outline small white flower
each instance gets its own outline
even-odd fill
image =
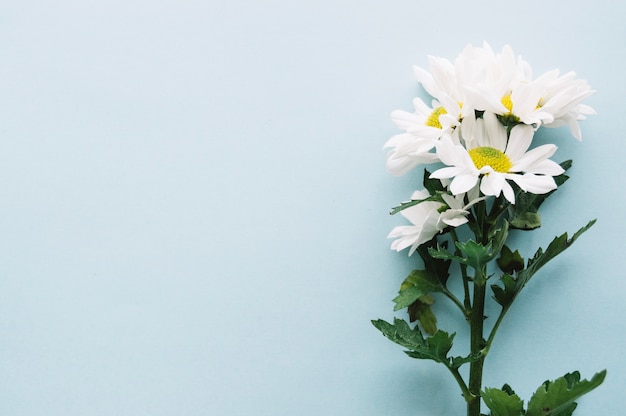
[[[440,160],[448,166],[431,173],[431,177],[441,179],[453,179],[449,186],[450,191],[455,195],[466,192],[473,188],[480,182],[480,190],[484,195],[497,196],[503,194],[507,200],[514,204],[515,198],[513,189],[507,181],[514,181],[523,191],[538,194],[544,194],[557,188],[553,177],[564,172],[561,166],[549,159],[557,149],[556,145],[548,144],[529,150],[534,131],[531,126],[520,124],[513,127],[507,141],[506,128],[500,124],[495,115],[491,113],[485,113],[482,120],[477,120],[475,124],[474,139],[468,142],[468,148],[455,144],[449,138],[443,138],[436,147]]]
[[[513,123],[520,122],[532,126],[536,129],[541,126],[550,127],[557,127],[567,124],[576,139],[581,140],[581,133],[577,121],[585,118],[589,114],[595,114],[594,110],[581,103],[594,92],[585,81],[580,79],[575,79],[575,73],[571,72],[559,77],[559,70],[552,70],[533,80],[529,69],[524,70],[520,69],[528,67],[525,62],[518,58],[517,67],[519,71],[504,70],[509,76],[489,85],[485,83],[467,87],[472,92],[478,110],[484,110],[509,118]]]
[[[435,201],[425,201],[400,211],[400,214],[410,221],[413,225],[405,226],[397,226],[391,231],[387,238],[396,238],[391,245],[392,250],[400,251],[410,246],[409,257],[413,254],[418,246],[432,239],[440,230],[438,229],[439,217],[439,209],[446,205]],[[415,191],[411,198],[413,200],[422,200],[427,198],[431,195],[426,191]]]
[[[447,194],[441,194],[445,204],[437,201],[425,201],[400,211],[401,215],[410,221],[413,225],[395,227],[388,236],[388,238],[396,238],[391,245],[392,250],[400,251],[410,246],[409,255],[410,257],[420,245],[431,240],[436,235],[449,226],[457,227],[468,222],[467,217],[469,213],[468,209],[484,197],[473,200],[468,204],[464,205],[465,194],[454,196]],[[426,191],[415,191],[411,198],[413,200],[425,200],[431,195]]]
[[[439,161],[436,155],[433,151],[436,141],[441,137],[443,130],[439,115],[445,114],[446,110],[436,101],[433,101],[433,108],[428,107],[421,99],[417,98],[414,101],[415,112],[411,113],[401,110],[393,111],[391,117],[396,126],[406,131],[406,133],[392,136],[385,144],[383,148],[391,148],[387,156],[387,161],[386,165],[389,172],[398,176],[405,174],[419,164],[427,164]]]

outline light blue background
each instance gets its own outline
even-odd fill
[[[58,1],[2,1],[0,19],[0,415],[131,415],[302,415],[464,415],[464,403],[447,371],[433,363],[411,360],[372,327],[369,319],[393,319],[391,300],[412,264],[405,254],[390,252],[386,234],[403,219],[386,215],[389,208],[408,197],[420,179],[418,173],[395,179],[385,171],[382,144],[397,131],[388,118],[393,109],[411,110],[411,98],[420,92],[412,75],[412,64],[425,66],[428,53],[453,59],[466,44],[487,41],[498,50],[507,42],[532,65],[537,74],[556,67],[575,71],[598,91],[587,102],[600,113],[582,124],[584,140],[579,144],[563,129],[544,136],[560,145],[555,160],[575,159],[570,181],[543,207],[544,228],[518,239],[526,255],[564,231],[572,232],[594,217],[599,223],[533,280],[510,313],[486,366],[485,385],[498,387],[508,381],[526,400],[541,382],[579,368],[585,378],[606,367],[609,372],[605,384],[580,401],[578,415],[620,415],[626,407],[624,342],[626,331],[623,239],[625,228],[624,165],[626,145],[623,133],[626,54],[626,10],[622,1],[447,2],[347,0],[287,1],[168,1],[164,0]],[[453,310],[440,301],[437,310],[444,330],[459,322]],[[459,355],[468,334],[458,331]]]

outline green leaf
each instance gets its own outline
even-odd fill
[[[465,258],[452,254],[444,247],[438,245],[435,247],[428,247],[428,252],[430,256],[435,259],[447,261],[451,261],[453,260],[463,264],[467,264],[467,260]]]
[[[487,388],[480,394],[485,404],[491,410],[491,416],[519,416],[523,415],[523,401],[515,394],[511,390],[507,391],[503,388],[502,390],[494,388]]]
[[[580,374],[577,372],[569,373],[564,376],[553,381],[546,381],[537,390],[529,401],[526,416],[569,416],[575,407],[574,400],[575,400],[599,386],[604,381],[606,374],[606,369],[593,376],[591,380],[580,380]]]
[[[484,356],[479,352],[473,355],[471,354],[465,357],[459,357],[461,356],[453,357],[451,360],[451,368],[456,369],[463,365],[464,364],[473,362],[477,361]]]
[[[402,309],[411,305],[417,300],[430,292],[439,292],[443,290],[443,286],[433,274],[425,270],[413,270],[402,284],[398,296],[392,300],[395,302],[394,312],[395,311]]]
[[[434,300],[431,295],[424,295],[408,307],[409,318],[410,322],[419,321],[424,331],[430,335],[434,334],[438,330],[437,325],[437,320],[430,306]],[[432,299],[432,302],[429,300]]]
[[[520,254],[518,250],[512,252],[508,246],[504,245],[500,253],[500,257],[497,259],[497,263],[501,270],[508,274],[513,274],[514,272],[519,271],[524,269],[524,259]]]
[[[508,236],[509,226],[508,221],[504,221],[501,227],[496,229],[492,229],[489,235],[489,237],[493,246],[493,251],[490,260],[494,258],[498,253],[500,253],[505,243]]]
[[[447,355],[453,344],[454,334],[450,335],[444,331],[438,330],[434,335],[426,339],[424,345],[406,352],[410,357],[422,359],[428,359],[447,364],[450,362]]]
[[[442,287],[445,287],[449,274],[448,272],[451,264],[451,260],[442,259],[438,259],[431,256],[429,252],[430,248],[434,247],[438,244],[433,239],[431,242],[421,245],[416,249],[423,261],[425,269],[433,275],[436,276]],[[442,244],[442,248],[447,248],[447,241]]]
[[[485,246],[472,240],[469,240],[464,242],[456,242],[455,244],[460,251],[465,257],[450,253],[444,248],[439,246],[435,247],[429,247],[428,251],[431,257],[440,260],[455,261],[461,264],[468,265],[476,269],[487,263],[492,257],[493,251],[491,242]]]
[[[577,231],[570,239],[566,233],[554,238],[545,251],[540,248],[531,259],[528,260],[526,268],[519,272],[515,273],[515,277],[504,275],[501,279],[504,286],[503,288],[496,285],[492,286],[496,300],[504,307],[508,307],[523,288],[539,269],[556,256],[568,248],[586,231],[595,224],[595,219]]]
[[[464,263],[476,269],[480,268],[488,262],[492,257],[493,251],[491,242],[485,246],[472,240],[469,240],[465,242],[457,242],[456,245],[465,256]]]
[[[541,216],[536,212],[527,211],[515,215],[514,218],[512,218],[510,223],[513,228],[525,230],[532,230],[541,227]]]
[[[552,416],[571,416],[576,408],[578,403],[574,402],[566,406],[561,410],[555,413],[553,411]]]
[[[505,221],[501,227],[491,231],[489,236],[490,242],[486,245],[470,240],[463,242],[455,242],[456,247],[465,256],[463,257],[450,253],[444,248],[439,246],[435,247],[429,247],[428,252],[432,258],[451,261],[453,260],[459,263],[470,266],[477,270],[493,259],[501,250],[508,235],[508,222]]]
[[[513,301],[518,292],[521,288],[518,289],[516,280],[510,275],[504,274],[500,279],[503,284],[504,288],[501,287],[495,284],[491,286],[494,293],[494,298],[500,305],[504,307],[508,307]]]
[[[406,353],[413,358],[428,359],[443,363],[447,366],[451,366],[451,360],[446,357],[451,348],[453,343],[454,334],[450,335],[445,332],[440,330],[436,331],[434,335],[428,338],[423,337],[418,326],[416,326],[412,329],[406,321],[396,318],[395,317],[393,325],[383,320],[378,320],[372,321],[372,324],[381,331],[384,336],[407,349]]]
[[[440,194],[436,193],[436,194],[432,195],[427,198],[418,200],[412,200],[400,203],[398,206],[392,208],[389,213],[390,215],[394,215],[403,210],[421,203],[430,201],[439,202],[445,204]]]
[[[545,251],[545,252],[540,248],[531,259],[529,259],[526,269],[518,273],[517,280],[517,285],[521,291],[521,289],[532,277],[536,272],[548,262],[562,252],[571,246],[581,235],[595,224],[596,220],[592,220],[586,225],[580,229],[569,239],[567,232],[553,239]]]

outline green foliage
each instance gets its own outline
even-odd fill
[[[518,416],[523,415],[523,401],[506,385],[503,389],[487,388],[480,394],[485,404],[491,410],[491,416]]]
[[[481,395],[484,402],[491,412],[491,416],[571,416],[577,406],[575,400],[599,386],[603,381],[606,375],[606,370],[598,373],[590,380],[581,380],[579,372],[569,373],[553,381],[545,381],[536,391],[528,403],[528,409],[524,410],[523,402],[507,384],[501,389],[487,388],[482,391]]]
[[[430,248],[434,247],[438,244],[433,240],[429,243],[423,244],[416,249],[423,261],[426,271],[437,277],[442,286],[445,287],[449,276],[449,269],[451,264],[451,260],[433,258],[429,253]],[[447,244],[445,241],[440,247],[447,248]]]
[[[593,376],[591,380],[580,380],[580,375],[577,371],[566,375],[551,382],[547,381],[540,386],[529,401],[526,416],[570,416],[576,406],[574,400],[596,388],[604,381],[606,374],[606,369]]]
[[[395,317],[393,324],[383,320],[375,320],[371,323],[387,338],[405,348],[405,353],[412,358],[431,360],[445,365],[455,378],[468,404],[468,414],[479,416],[481,399],[490,411],[490,416],[571,416],[576,408],[575,399],[602,384],[606,371],[597,374],[589,381],[581,380],[577,371],[551,382],[547,381],[536,391],[525,410],[524,403],[507,384],[502,389],[486,388],[481,391],[483,362],[490,349],[495,334],[510,306],[531,278],[548,262],[566,249],[596,222],[592,220],[570,237],[565,233],[553,239],[546,249],[539,248],[531,258],[525,260],[518,250],[514,251],[505,244],[511,228],[531,230],[542,225],[538,209],[551,193],[540,195],[524,192],[513,183],[517,202],[511,205],[502,195],[490,201],[482,200],[472,206],[467,225],[475,238],[460,241],[455,230],[444,236],[438,235],[416,249],[423,262],[423,268],[411,272],[402,283],[397,296],[393,299],[395,311],[407,308],[410,322]],[[456,335],[437,329],[437,320],[431,306],[435,303],[434,293],[442,293],[458,306],[470,326],[470,353],[466,356],[449,356]],[[494,260],[503,272],[499,283],[491,286],[496,302],[503,307],[489,337],[483,338],[485,283],[491,277],[489,265]],[[434,201],[445,204],[441,194],[447,192],[440,180],[430,179],[429,171],[425,170],[423,183],[430,196],[422,200],[411,200],[394,207],[390,213],[394,214],[423,202]],[[464,298],[460,299],[447,288],[452,261],[458,263],[463,282]],[[458,369],[466,363],[470,364],[468,382]],[[569,177],[564,174],[554,178],[558,186],[562,185]],[[560,164],[566,170],[571,167],[571,160]]]
[[[396,318],[395,317],[393,325],[383,320],[375,320],[371,323],[381,331],[384,336],[407,349],[406,353],[411,357],[421,359],[429,359],[441,363],[452,369],[457,368],[467,362],[471,362],[474,358],[464,357],[448,357],[447,355],[453,345],[453,341],[455,334],[449,334],[438,329],[432,337],[424,338],[418,326],[416,326],[412,329],[406,321]]]
[[[541,217],[539,213],[530,211],[526,211],[516,214],[511,220],[511,227],[513,228],[525,230],[532,230],[541,227]]]
[[[437,320],[430,306],[435,302],[434,298],[430,295],[426,295],[421,297],[412,304],[408,306],[407,310],[409,315],[410,322],[414,322],[418,320],[425,332],[431,335],[437,331]]]
[[[423,178],[423,185],[426,190],[432,195],[436,194],[440,192],[446,192],[446,188],[443,185],[439,179],[430,178],[430,172],[425,168]]]
[[[419,204],[423,202],[432,201],[444,203],[440,195],[438,193],[427,198],[419,200],[412,200],[400,203],[398,206],[392,208],[389,213],[390,215],[394,215],[403,210],[408,208]]]
[[[517,271],[524,270],[524,259],[520,254],[518,250],[512,252],[508,246],[504,245],[501,251],[500,256],[497,260],[497,263],[501,270],[508,274],[512,274]]]
[[[508,308],[515,298],[537,271],[549,261],[572,245],[575,240],[595,223],[595,220],[591,220],[588,224],[577,231],[570,239],[566,233],[553,239],[545,251],[540,248],[530,260],[529,258],[526,268],[520,271],[515,273],[515,277],[505,274],[501,279],[503,287],[492,285],[492,289],[496,300],[501,306]]]
[[[444,290],[444,286],[434,274],[426,270],[413,270],[401,285],[399,295],[392,300],[395,302],[394,312],[407,307],[411,323],[419,320],[426,333],[433,334],[437,331],[436,318],[430,307],[435,301],[429,292],[440,292]]]
[[[461,264],[469,266],[477,270],[481,268],[494,258],[501,250],[508,235],[508,222],[504,221],[502,226],[494,231],[488,244],[484,245],[480,243],[470,240],[463,242],[456,242],[455,245],[464,256],[462,257],[455,254],[452,254],[442,247],[429,247],[429,253],[433,258],[446,260],[455,261]]]
[[[396,311],[407,307],[423,296],[431,292],[441,292],[444,288],[436,276],[425,270],[413,270],[401,285],[399,295],[395,298],[393,300],[395,304],[394,311]]]

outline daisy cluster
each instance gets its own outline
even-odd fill
[[[429,105],[419,98],[414,99],[415,112],[397,110],[392,113],[392,121],[404,132],[391,137],[384,147],[389,149],[386,166],[393,175],[402,175],[423,164],[439,164],[429,177],[440,180],[444,189],[435,195],[426,190],[415,192],[411,200],[424,202],[412,204],[399,212],[413,224],[394,228],[388,238],[396,238],[391,248],[398,251],[410,247],[409,256],[420,246],[448,227],[456,227],[467,222],[471,206],[489,197],[504,198],[509,204],[515,204],[518,193],[546,194],[558,188],[554,178],[564,172],[562,167],[550,159],[558,148],[553,144],[533,145],[534,134],[541,127],[554,127],[567,126],[578,141],[583,138],[578,122],[595,111],[581,102],[594,92],[585,81],[577,78],[573,71],[562,75],[555,69],[534,78],[530,65],[506,45],[498,54],[486,43],[481,47],[467,46],[454,62],[433,55],[428,58],[430,71],[416,66],[414,71],[418,81],[433,99]]]

